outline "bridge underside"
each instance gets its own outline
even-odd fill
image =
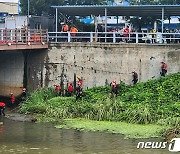
[[[35,44],[30,43],[28,44],[21,44],[15,45],[17,44],[7,45],[9,44],[4,45],[0,45],[0,51],[9,50],[24,50],[28,49],[26,50],[31,49],[47,49],[48,48],[48,44],[41,44],[43,43]]]
[[[7,95],[11,92],[14,92],[15,95],[17,95],[21,93],[23,85],[24,67],[24,57],[22,52],[18,51],[1,51],[0,54],[0,95],[3,96],[9,96]]]

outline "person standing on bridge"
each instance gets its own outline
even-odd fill
[[[167,72],[167,64],[163,61],[160,63],[162,64],[161,69],[161,74],[160,72],[161,76],[164,76],[164,78]]]
[[[78,30],[75,26],[73,26],[70,28],[71,36],[75,38],[73,40],[72,38],[73,43],[74,41],[77,42],[77,38],[74,37],[76,37],[76,32],[77,34]]]
[[[15,97],[13,93],[11,91],[10,96],[10,100],[11,104],[10,104],[12,108],[15,106]]]
[[[62,32],[68,32],[69,31],[69,27],[68,24],[64,24],[62,27]]]
[[[5,103],[4,102],[0,102],[0,117],[1,115],[5,116],[5,111],[4,113],[5,109]]]

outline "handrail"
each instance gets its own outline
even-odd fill
[[[54,43],[73,42],[91,42],[89,43],[98,42],[104,42],[117,43],[122,42],[129,43],[127,42],[136,43],[161,43],[159,44],[166,43],[179,43],[180,41],[180,33],[159,33],[161,32],[153,33],[144,33],[132,32],[128,33],[122,32],[75,32],[77,33],[71,32],[48,32],[49,43],[50,42]]]
[[[48,32],[47,30],[39,29],[41,30],[33,29],[23,29],[25,28],[17,29],[8,29],[4,28],[6,29],[0,29],[0,45],[6,45],[28,44],[33,44],[44,43],[42,44],[48,43]]]

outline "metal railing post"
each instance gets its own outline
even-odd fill
[[[69,31],[68,34],[68,42],[71,42],[71,36]]]
[[[116,34],[117,33],[113,32],[113,43],[116,43]]]
[[[93,32],[90,32],[90,41],[92,44],[93,40]]]
[[[1,30],[1,40],[5,40],[3,38],[3,30]]]
[[[140,43],[138,41],[138,33],[136,33],[136,43]]]

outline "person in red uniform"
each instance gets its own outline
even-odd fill
[[[117,96],[117,84],[115,80],[111,82],[110,86],[112,87],[111,94]]]
[[[167,65],[164,61],[160,62],[162,63],[161,70],[161,74],[160,72],[161,76],[164,76],[164,78],[167,72]]]
[[[0,102],[0,115],[6,116],[5,115],[4,110],[5,112],[5,106],[6,106],[4,102]]]
[[[59,85],[55,84],[54,83],[55,90],[54,91],[56,96],[60,96],[61,94],[61,87]]]
[[[70,82],[70,83],[67,90],[68,94],[68,96],[72,96],[74,89],[72,82]]]
[[[80,86],[82,86],[83,82],[83,81],[80,76],[77,76],[78,82],[77,84]]]
[[[10,99],[11,105],[13,108],[15,104],[15,97],[13,93],[11,91],[10,95]]]

